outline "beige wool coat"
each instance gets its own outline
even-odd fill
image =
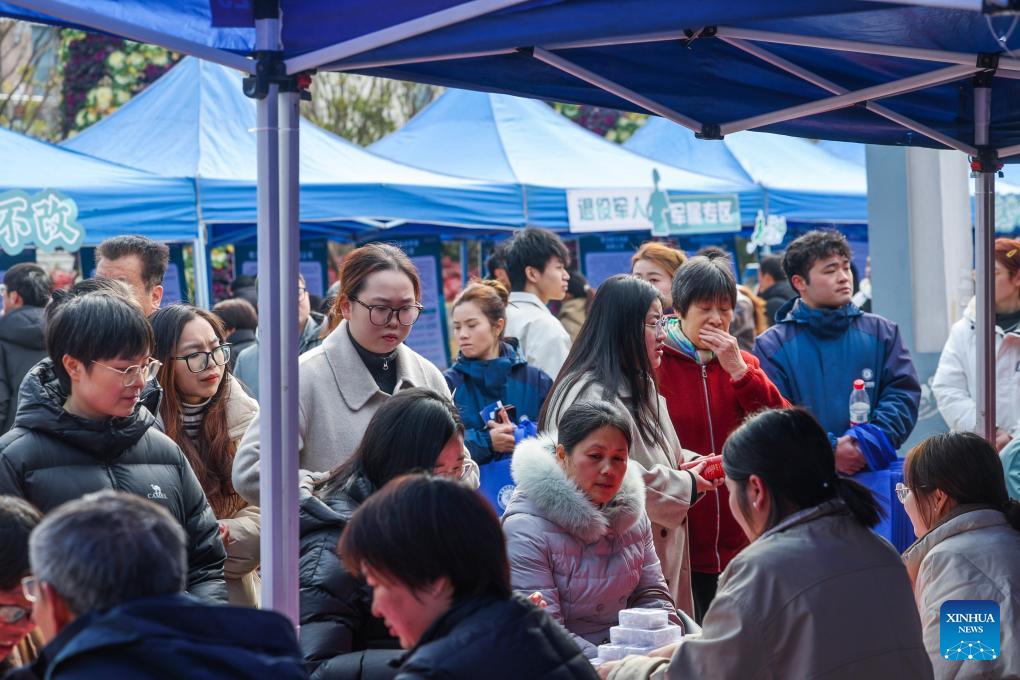
[[[224,565],[224,573],[227,585],[229,603],[233,605],[257,607],[259,603],[261,581],[257,569],[260,564],[260,512],[258,506],[248,505],[227,518],[217,518],[228,527],[227,559]],[[238,445],[252,421],[256,420],[259,412],[258,402],[247,395],[237,380],[228,375],[230,382],[226,405],[226,415],[228,432],[231,439]]]
[[[658,395],[653,383],[649,382],[649,389],[655,391],[658,427],[667,443],[666,450],[642,438],[626,404],[629,395],[620,394],[613,402],[627,417],[631,425],[632,445],[629,458],[640,466],[646,494],[645,503],[647,514],[652,524],[653,541],[669,591],[677,607],[693,617],[693,599],[691,584],[687,515],[689,509],[698,498],[693,474],[677,469],[678,464],[699,456],[682,449],[663,398]],[[550,394],[550,422],[558,424],[561,416],[571,404],[581,401],[603,402],[603,387],[583,377],[560,397],[559,391]]]
[[[348,333],[347,322],[343,321],[319,346],[299,356],[299,463],[302,476],[330,470],[350,457],[360,442],[371,419],[382,404],[392,396],[379,389],[369,370],[362,361]],[[450,399],[450,392],[442,373],[430,362],[402,343],[398,348],[396,361],[397,381],[394,392],[414,387],[431,389]],[[234,461],[233,482],[238,493],[254,505],[259,503],[259,478],[260,442],[259,421],[255,418],[244,436]],[[478,468],[465,450],[466,459],[463,482],[478,488]],[[409,433],[409,441],[413,440],[414,433]]]

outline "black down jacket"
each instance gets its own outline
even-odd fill
[[[43,307],[23,306],[6,313],[0,320],[0,429],[0,434],[9,430],[13,425],[17,408],[19,388],[24,377],[34,365],[46,356],[43,328]]]
[[[175,443],[152,426],[156,418],[140,402],[132,416],[104,421],[93,421],[68,413],[62,406],[66,399],[48,359],[39,363],[26,377],[22,385],[14,428],[0,438],[0,493],[23,497],[45,514],[61,504],[89,493],[109,489],[136,494],[161,505],[175,517],[188,534],[188,592],[205,600],[227,602],[223,566],[226,556],[216,520],[200,485],[184,455]]]
[[[429,628],[401,664],[396,680],[478,680],[519,680],[524,678],[550,680],[594,680],[597,675],[590,662],[564,630],[543,611],[519,596],[503,599],[488,594],[457,603]]]
[[[365,581],[351,575],[343,566],[337,554],[337,546],[341,534],[354,512],[372,492],[372,484],[362,477],[354,477],[343,491],[325,499],[309,496],[302,498],[299,512],[300,534],[300,642],[305,660],[314,678],[353,680],[385,680],[395,675],[395,668],[388,663],[401,655],[398,641],[388,633],[384,623],[371,614],[372,593]]]

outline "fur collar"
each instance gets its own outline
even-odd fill
[[[586,544],[594,543],[611,529],[618,534],[627,531],[639,521],[645,512],[645,490],[640,471],[633,461],[629,464],[620,489],[612,500],[601,508],[594,505],[565,473],[556,460],[554,439],[546,434],[522,442],[517,446],[512,459],[511,472],[518,489],[506,512],[506,517],[519,511],[538,515],[559,526]]]

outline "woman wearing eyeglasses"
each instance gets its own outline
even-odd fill
[[[717,487],[722,480],[709,481],[702,477],[703,463],[689,470],[679,470],[677,466],[698,456],[682,449],[665,404],[658,391],[655,372],[661,361],[664,338],[661,297],[652,284],[628,275],[616,275],[600,285],[587,318],[553,386],[540,416],[540,431],[556,431],[567,408],[579,401],[609,401],[627,416],[631,429],[630,460],[640,466],[646,490],[646,511],[651,522],[654,545],[671,595],[678,608],[693,616],[688,545],[687,515],[690,508],[704,493]]]
[[[0,562],[0,677],[8,670],[32,662],[43,645],[42,637],[35,632],[35,625],[31,617],[32,606],[22,592],[21,579],[30,573],[28,542],[31,532],[43,518],[38,510],[22,499],[11,496],[0,496]]]
[[[1008,497],[1002,466],[992,446],[977,434],[953,432],[934,435],[911,449],[904,463],[904,481],[896,489],[919,539],[903,553],[923,627],[925,643],[937,678],[1020,678],[1020,504]],[[982,600],[996,602],[1001,639],[991,655],[981,648],[976,656],[971,649],[954,646],[950,652],[940,644],[940,626],[946,622],[941,610],[946,600]],[[984,638],[977,634],[971,643]]]
[[[21,496],[45,513],[63,503],[97,491],[109,489],[136,494],[164,507],[182,526],[188,537],[188,592],[204,599],[226,602],[228,596],[222,567],[226,556],[217,523],[200,484],[180,447],[155,427],[155,416],[139,401],[147,382],[156,376],[161,364],[151,356],[154,342],[151,326],[137,305],[113,294],[96,292],[59,302],[45,329],[49,357],[28,373],[21,389],[15,427],[0,440],[0,493]]]
[[[395,392],[412,387],[431,389],[448,398],[450,393],[443,375],[432,363],[406,346],[404,342],[421,313],[421,286],[416,269],[404,252],[392,245],[372,243],[354,250],[346,257],[340,271],[341,289],[335,305],[343,320],[322,344],[301,356],[299,370],[299,405],[300,465],[304,479],[312,473],[325,473],[350,458],[360,442],[373,415]],[[257,506],[259,498],[260,428],[256,418],[243,438],[234,461],[233,476],[234,488],[247,500]],[[478,466],[468,457],[465,462],[465,480],[478,485]],[[408,440],[413,441],[414,433],[408,431]]]
[[[231,478],[232,465],[237,446],[252,420],[258,415],[258,403],[246,394],[228,369],[232,346],[225,342],[225,332],[218,318],[205,310],[182,304],[161,308],[150,318],[155,338],[155,356],[163,364],[157,376],[163,391],[157,419],[164,432],[182,448],[200,482],[218,521],[227,556],[224,568],[231,605],[257,606],[258,601],[260,544],[259,509],[249,504],[234,491]]]

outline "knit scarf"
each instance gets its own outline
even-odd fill
[[[715,357],[714,353],[708,350],[699,350],[687,337],[682,328],[682,321],[678,318],[673,318],[668,320],[665,330],[666,334],[665,344],[675,350],[699,364],[707,364]]]

